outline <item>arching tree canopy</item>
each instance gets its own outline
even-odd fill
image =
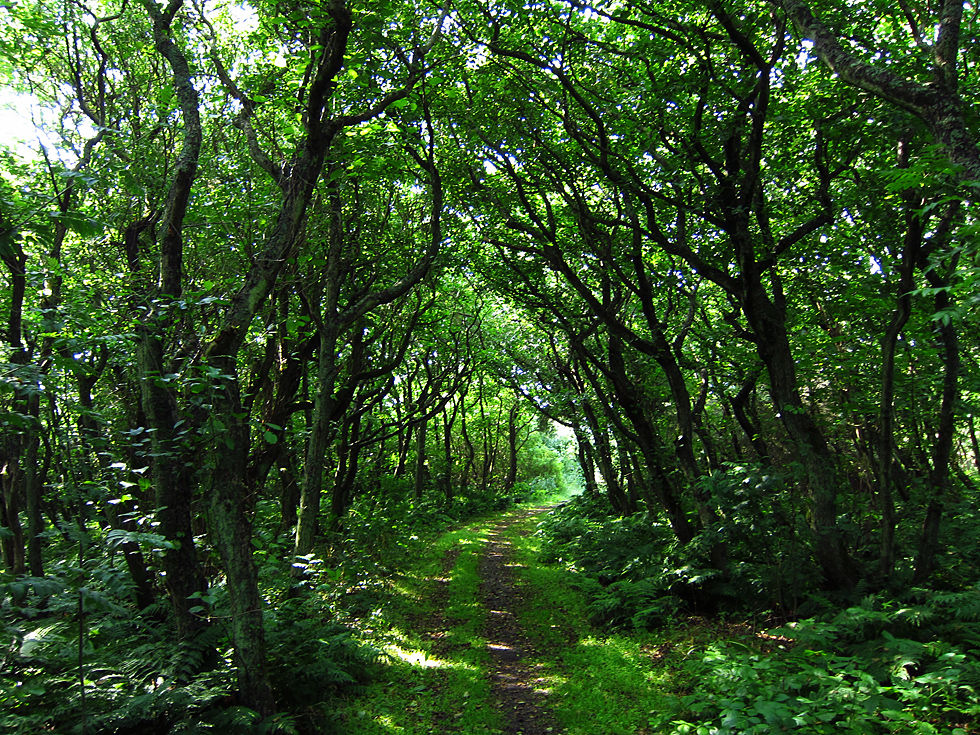
[[[164,676],[181,686],[208,671],[235,670],[238,702],[271,719],[285,698],[270,668],[278,638],[268,615],[282,600],[308,599],[352,539],[380,542],[411,508],[460,515],[563,483],[562,463],[580,468],[584,494],[608,499],[610,514],[645,517],[667,545],[705,575],[672,588],[716,609],[748,605],[792,615],[790,600],[815,591],[838,596],[919,586],[958,588],[977,582],[975,523],[980,446],[973,416],[980,398],[976,192],[980,175],[976,7],[966,2],[691,2],[462,0],[454,3],[23,0],[0,7],[0,77],[36,130],[31,140],[3,142],[0,187],[3,337],[0,346],[0,529],[4,623],[23,636],[33,621],[66,612],[80,589],[99,590],[108,617],[156,620],[183,646]],[[793,581],[774,573],[781,557],[795,560]]]

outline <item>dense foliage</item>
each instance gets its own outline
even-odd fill
[[[0,76],[19,105],[32,111],[31,140],[0,147],[0,256],[4,289],[0,349],[0,620],[11,642],[0,660],[0,722],[9,729],[123,732],[152,723],[160,732],[314,730],[331,689],[354,684],[371,657],[338,621],[364,616],[340,602],[438,525],[520,498],[560,489],[579,466],[585,497],[552,520],[547,551],[590,577],[595,622],[647,628],[689,612],[768,611],[813,632],[840,613],[879,622],[877,632],[839,644],[841,658],[876,640],[883,658],[916,657],[904,670],[869,674],[902,716],[919,716],[902,683],[961,667],[964,687],[974,687],[973,641],[931,626],[941,645],[898,629],[909,604],[941,622],[946,604],[968,611],[979,576],[977,553],[978,251],[973,206],[980,169],[975,5],[951,0],[838,4],[792,0],[688,2],[463,0],[454,4],[358,2],[21,0],[0,6]],[[816,702],[824,690],[792,687],[785,695]],[[929,700],[967,707],[939,685]],[[752,714],[772,726],[783,708]],[[772,682],[798,675],[775,664]]]

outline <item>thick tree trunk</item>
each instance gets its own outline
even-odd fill
[[[150,463],[160,534],[170,542],[162,557],[162,565],[165,575],[164,580],[176,621],[178,636],[181,640],[191,640],[205,627],[204,619],[191,613],[189,609],[200,604],[191,597],[206,592],[207,584],[198,560],[191,515],[194,490],[192,478],[192,459],[187,450],[185,439],[180,435],[174,397],[162,379],[165,372],[163,365],[163,347],[158,335],[164,331],[159,319],[149,318],[139,327],[138,361],[143,409],[146,417],[151,450]]]
[[[860,59],[840,42],[847,35],[837,33],[816,17],[805,0],[771,0],[772,4],[781,7],[800,33],[812,42],[812,49],[827,66],[845,82],[872,94],[914,114],[926,125],[935,142],[939,145],[964,181],[980,181],[980,157],[976,136],[965,119],[965,107],[957,92],[957,58],[959,52],[963,3],[958,1],[944,2],[935,27],[935,41],[932,48],[935,65],[924,82],[915,81],[881,63]]]
[[[799,395],[795,364],[786,331],[784,309],[768,300],[757,277],[753,277],[754,263],[743,274],[745,288],[742,304],[746,318],[756,336],[758,353],[770,376],[770,392],[778,415],[793,442],[795,455],[806,475],[810,502],[810,527],[813,539],[813,550],[828,583],[836,589],[852,588],[857,579],[857,571],[848,553],[837,523],[836,499],[840,481],[837,463],[821,431],[804,405]]]
[[[231,616],[231,630],[239,681],[239,691],[244,705],[266,716],[275,711],[275,705],[267,671],[263,619],[263,605],[259,592],[257,573],[252,554],[252,528],[245,511],[246,480],[249,437],[249,426],[243,415],[234,358],[212,358],[210,363],[222,373],[212,392],[212,421],[218,422],[212,455],[212,481],[208,496],[208,524],[211,538],[220,556],[226,574]]]

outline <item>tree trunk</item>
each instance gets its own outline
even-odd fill
[[[301,556],[311,553],[314,544],[320,508],[324,469],[327,451],[336,433],[334,425],[334,393],[337,371],[336,365],[337,325],[331,320],[321,325],[318,355],[317,391],[314,403],[313,423],[307,445],[294,548],[295,556]]]
[[[0,506],[0,524],[10,531],[10,536],[4,538],[2,544],[5,565],[10,572],[16,575],[21,575],[26,571],[24,537],[19,515],[18,495],[22,484],[20,479],[21,469],[15,461],[9,463],[3,476],[2,496]]]
[[[507,434],[508,440],[508,467],[506,476],[504,482],[504,493],[511,493],[516,485],[517,475],[518,451],[518,429],[517,422],[518,406],[515,402],[510,408],[508,412]]]
[[[585,490],[588,495],[596,498],[599,494],[599,490],[595,480],[595,474],[596,470],[593,458],[594,452],[592,445],[584,431],[580,426],[576,425],[574,431],[576,437],[578,461],[582,470]]]
[[[600,423],[590,402],[586,399],[582,404],[582,410],[594,439],[594,461],[604,482],[608,498],[612,507],[617,513],[624,514],[628,513],[626,498],[613,464],[612,450],[606,428]]]
[[[443,486],[447,505],[451,503],[453,499],[453,463],[452,440],[452,423],[447,406],[443,412],[443,435],[444,467]]]
[[[218,422],[212,455],[212,482],[208,497],[208,525],[213,542],[221,558],[227,580],[231,617],[231,630],[238,673],[239,691],[244,705],[264,715],[274,713],[275,705],[267,671],[263,622],[263,606],[259,591],[257,574],[252,554],[252,528],[244,510],[246,501],[249,428],[243,414],[234,358],[213,356],[209,363],[222,374],[216,381],[212,395],[212,421]]]
[[[468,427],[467,414],[465,406],[465,395],[461,397],[462,406],[461,417],[461,435],[463,439],[465,459],[461,475],[460,485],[463,492],[468,489],[470,480],[473,474],[473,469],[475,465],[475,449],[468,431]]]
[[[279,454],[278,461],[279,468],[281,519],[280,527],[283,533],[296,526],[298,518],[298,508],[300,497],[300,487],[294,469],[294,454],[291,448],[287,447]]]
[[[778,415],[793,442],[796,456],[806,475],[810,502],[810,527],[813,539],[813,549],[828,584],[837,589],[849,589],[856,583],[857,571],[848,553],[838,526],[836,500],[840,478],[836,461],[822,433],[804,405],[799,394],[795,365],[785,327],[785,309],[775,304],[766,296],[755,272],[757,266],[743,261],[743,311],[755,335],[758,353],[770,376],[770,392]],[[750,243],[736,249],[740,253],[751,247]]]
[[[944,369],[941,406],[928,485],[931,492],[922,531],[913,579],[914,584],[924,584],[932,574],[939,545],[940,526],[944,509],[944,498],[950,483],[950,462],[955,436],[955,420],[956,404],[959,396],[958,383],[960,368],[959,341],[953,322],[947,319],[938,323]],[[950,306],[949,292],[942,290],[935,297],[936,312],[941,312]],[[934,271],[929,274],[930,285],[940,287],[948,285],[948,280],[939,280]]]
[[[207,584],[197,556],[191,514],[194,491],[192,461],[187,449],[186,438],[180,435],[174,397],[162,377],[165,373],[163,362],[163,346],[159,336],[165,331],[160,318],[150,315],[138,329],[139,342],[137,348],[143,409],[146,417],[151,449],[149,457],[160,533],[169,543],[162,556],[162,566],[165,573],[164,581],[175,617],[178,637],[182,640],[192,640],[205,626],[204,619],[190,612],[190,608],[200,604],[191,597],[206,592]]]
[[[414,493],[416,500],[421,500],[423,496],[429,478],[428,474],[426,450],[427,438],[427,421],[423,419],[419,424],[416,430],[416,459],[414,479]]]
[[[980,471],[980,443],[975,426],[974,417],[971,413],[968,417],[968,423],[971,445],[973,453],[974,464],[978,471]]]
[[[753,423],[747,411],[748,401],[750,396],[755,388],[758,377],[758,370],[750,372],[745,378],[737,394],[729,399],[733,415],[759,459],[764,462],[768,462],[770,458],[769,448],[762,436],[760,427]]]
[[[911,291],[914,285],[914,272],[923,235],[923,222],[920,216],[912,211],[914,204],[906,195],[907,223],[901,259],[898,267],[899,281],[896,293],[896,307],[882,340],[881,384],[876,471],[881,509],[880,536],[879,572],[884,581],[890,578],[894,569],[895,555],[895,529],[896,523],[892,467],[894,440],[894,430],[895,354],[899,336],[910,318],[912,305]],[[900,150],[900,167],[907,167],[907,145],[903,144]]]
[[[358,443],[360,438],[360,413],[356,412],[354,417],[343,433],[337,450],[338,456],[338,464],[331,496],[331,531],[338,531],[341,526],[341,520],[348,510],[353,499],[357,476],[361,448]]]

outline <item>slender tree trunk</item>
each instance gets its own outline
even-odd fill
[[[914,203],[906,196],[906,207],[910,212],[907,217],[907,224],[899,271],[899,282],[896,295],[897,303],[890,322],[882,339],[881,385],[876,472],[881,510],[879,572],[884,580],[889,579],[894,569],[895,555],[895,530],[896,524],[892,464],[893,460],[894,432],[895,355],[899,336],[910,318],[912,305],[911,291],[914,285],[914,273],[923,234],[923,223],[921,217],[911,212]],[[900,153],[899,164],[907,167],[907,146],[903,143]]]
[[[630,380],[622,355],[622,343],[617,337],[610,335],[608,347],[609,355],[609,375],[618,405],[634,430],[633,439],[644,460],[647,481],[645,486],[650,488],[657,502],[664,511],[675,535],[681,544],[687,544],[694,536],[695,531],[682,505],[670,468],[672,464],[668,458],[669,454],[653,424],[642,408],[637,386]]]
[[[394,473],[394,477],[403,477],[407,471],[408,463],[413,437],[413,426],[406,417],[401,416],[401,404],[411,404],[412,398],[411,380],[405,382],[405,392],[401,399],[396,401],[395,408],[396,420],[398,424],[398,456],[397,463]]]
[[[26,435],[26,450],[24,454],[23,483],[28,523],[27,536],[27,567],[32,577],[44,577],[42,550],[44,542],[43,536],[44,526],[42,512],[43,490],[43,476],[39,460],[40,440],[40,397],[36,394],[31,396],[28,401],[28,414],[34,418],[34,429]],[[21,559],[20,564],[25,560]]]
[[[605,485],[607,495],[612,507],[617,513],[624,514],[628,512],[626,497],[617,474],[614,468],[611,445],[606,428],[599,421],[589,400],[584,400],[582,404],[582,410],[594,439],[594,460]]]
[[[280,529],[284,532],[296,525],[298,517],[298,508],[300,497],[300,487],[294,469],[294,454],[292,448],[286,447],[279,455],[278,460],[279,470],[281,517]]]
[[[752,371],[746,377],[736,395],[729,400],[733,415],[759,459],[765,462],[769,461],[770,455],[768,445],[762,437],[761,430],[757,425],[752,422],[747,410],[749,398],[754,390],[758,376],[758,371]]]
[[[517,475],[518,451],[518,431],[517,420],[518,406],[515,402],[508,411],[507,433],[508,439],[508,465],[507,474],[504,481],[504,493],[510,493],[516,485]]]
[[[452,440],[452,422],[450,418],[448,407],[443,410],[443,439],[444,461],[444,472],[443,483],[446,502],[448,504],[452,502],[453,498],[453,463]]]
[[[25,492],[28,468],[24,456],[36,440],[40,428],[37,424],[38,411],[32,408],[38,404],[37,395],[31,395],[37,388],[36,384],[29,390],[18,389],[15,395],[14,410],[27,418],[27,425],[5,437],[3,464],[0,468],[3,495],[0,499],[3,513],[2,523],[11,531],[11,537],[4,540],[2,544],[6,565],[15,574],[23,574],[26,569],[24,538],[20,517],[20,501]],[[22,339],[23,309],[26,290],[27,258],[19,241],[11,238],[8,252],[4,252],[1,257],[10,271],[10,302],[5,338],[12,351],[10,362],[16,370],[27,365],[32,357]],[[28,385],[35,379],[25,371],[19,378],[23,384]],[[8,234],[8,228],[0,212],[0,234]]]
[[[349,508],[354,496],[361,449],[358,445],[360,437],[360,414],[355,411],[355,416],[345,430],[339,443],[338,452],[338,465],[332,490],[331,503],[331,530],[336,531],[340,529],[342,519]]]
[[[77,422],[82,445],[90,457],[95,456],[94,465],[104,473],[109,471],[109,460],[104,451],[105,440],[94,417],[94,403],[90,392],[103,371],[109,354],[105,351],[91,373],[77,375],[78,402],[81,409]],[[119,545],[134,585],[134,601],[139,609],[143,610],[155,602],[152,577],[139,544],[133,541],[125,541]],[[105,515],[112,528],[124,531],[136,531],[136,525],[130,516],[137,507],[133,501],[120,501],[107,504]],[[86,471],[86,475],[92,476],[93,472]]]
[[[295,556],[309,555],[313,548],[318,521],[323,483],[324,467],[328,449],[336,433],[334,425],[334,394],[337,371],[335,354],[338,336],[335,322],[327,321],[321,326],[318,356],[317,389],[314,405],[313,425],[307,445],[294,548]]]
[[[969,432],[973,456],[974,464],[978,471],[980,471],[980,444],[974,422],[974,417],[971,413],[968,417]]]
[[[937,330],[940,336],[944,374],[940,412],[928,484],[931,492],[921,535],[913,580],[917,585],[926,582],[933,572],[939,545],[940,526],[944,509],[944,498],[950,483],[950,462],[955,435],[955,421],[956,403],[959,396],[958,383],[960,368],[959,343],[955,327],[951,320],[939,321]],[[948,291],[940,291],[935,298],[936,311],[941,312],[949,307],[950,301]],[[940,287],[948,285],[948,281],[941,281],[932,273],[930,279],[931,285]]]
[[[461,420],[461,435],[463,439],[465,459],[460,482],[461,488],[464,492],[468,489],[470,480],[473,474],[473,469],[475,465],[475,449],[469,434],[468,429],[467,415],[464,402],[462,405]],[[465,395],[460,399],[465,402]]]
[[[594,459],[594,449],[588,436],[582,427],[577,424],[573,428],[576,439],[578,460],[583,474],[583,481],[585,486],[585,490],[588,495],[596,498],[599,494],[599,490],[595,480],[596,469]]]
[[[427,421],[423,419],[416,428],[416,459],[414,479],[414,493],[416,500],[421,500],[424,494],[425,488],[428,482],[427,457],[426,453],[427,435]]]
[[[19,514],[18,496],[22,485],[21,477],[22,471],[18,465],[11,463],[4,474],[2,504],[0,504],[0,523],[10,531],[9,537],[4,538],[2,546],[4,554],[4,561],[9,571],[16,575],[21,575],[26,571],[24,537]]]

